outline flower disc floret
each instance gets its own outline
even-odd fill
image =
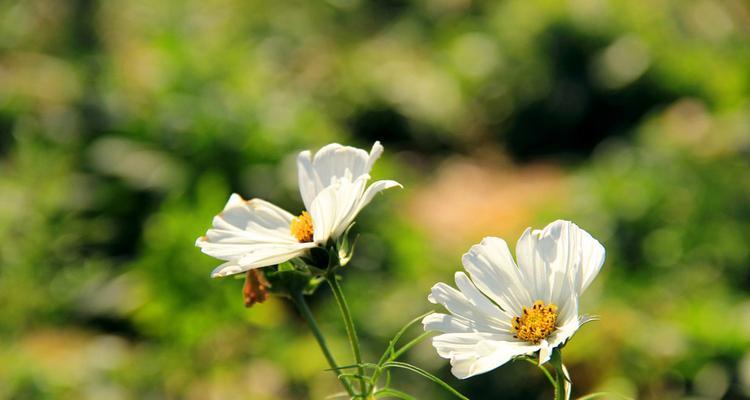
[[[538,344],[549,336],[554,331],[557,319],[557,306],[553,304],[546,304],[540,300],[536,300],[530,310],[523,306],[522,315],[515,317],[512,321],[512,326],[515,333],[514,337],[531,343]]]
[[[313,221],[310,215],[307,211],[302,211],[301,215],[293,219],[290,225],[290,230],[292,235],[301,243],[312,242],[314,235]]]

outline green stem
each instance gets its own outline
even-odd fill
[[[422,341],[434,332],[428,331],[423,333],[416,338],[412,340],[398,350],[392,353],[391,357],[385,358],[388,353],[387,351],[381,360],[378,365],[382,366],[385,362],[394,361],[404,353],[414,346]],[[370,379],[370,394],[374,391],[378,380],[383,370],[382,368],[377,368]],[[388,387],[387,383],[384,387]]]
[[[350,311],[342,290],[338,282],[335,274],[326,275],[326,280],[331,288],[345,324],[346,331],[348,336],[352,352],[354,356],[355,362],[358,365],[357,370],[359,375],[364,376],[364,370],[361,365],[362,361],[358,337],[356,331]],[[367,393],[367,388],[365,379],[360,378],[360,393]]]
[[[555,376],[556,380],[555,385],[555,400],[566,400],[565,395],[565,380],[564,376],[561,371],[557,371]]]
[[[462,400],[470,400],[465,396],[463,395],[451,386],[445,382],[438,378],[432,374],[420,368],[407,363],[400,362],[396,361],[391,361],[384,364],[382,368],[400,368],[405,369],[418,374],[439,385],[459,399]]]
[[[529,358],[524,358],[524,361],[525,360],[537,367],[542,371],[548,380],[553,386],[556,384],[555,380],[547,368],[542,365],[539,365],[538,362],[533,359]]]
[[[329,365],[333,372],[341,382],[347,392],[351,396],[355,395],[351,386],[345,377],[340,376],[340,370],[327,345],[325,339],[306,302],[302,293],[298,292],[296,293],[292,293],[292,299],[311,330],[319,345]]]
[[[407,351],[421,342],[431,335],[432,335],[432,332],[428,331],[422,333],[422,334],[413,339],[395,352],[391,357],[391,361],[394,361]]]
[[[565,386],[566,382],[566,376],[563,365],[562,359],[562,355],[559,349],[554,349],[549,362],[553,365],[555,371],[554,392],[554,400],[566,400]]]

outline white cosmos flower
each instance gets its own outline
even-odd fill
[[[324,146],[313,157],[309,151],[300,152],[297,160],[300,191],[306,210],[298,217],[270,203],[260,199],[243,200],[238,194],[232,194],[221,213],[214,217],[211,229],[203,236],[197,239],[196,244],[204,253],[225,261],[212,272],[212,277],[221,277],[244,272],[251,269],[278,264],[302,255],[312,247],[325,246],[329,239],[336,239],[350,226],[361,209],[369,203],[379,191],[401,185],[397,182],[390,180],[377,181],[368,186],[369,174],[374,163],[383,152],[383,147],[379,142],[375,142],[369,154],[364,150],[334,143]]]
[[[578,314],[578,298],[594,279],[604,262],[605,252],[603,246],[589,234],[571,222],[555,221],[542,230],[527,229],[518,241],[516,248],[517,265],[505,241],[495,237],[485,237],[480,244],[474,245],[461,259],[467,274],[458,271],[454,276],[458,290],[444,283],[439,283],[432,287],[429,302],[442,304],[451,314],[432,313],[423,319],[424,329],[443,332],[433,339],[433,345],[441,357],[450,359],[453,375],[462,379],[489,371],[507,362],[516,356],[539,353],[539,364],[547,362],[553,349],[567,341],[584,321]]]

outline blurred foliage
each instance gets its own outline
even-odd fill
[[[289,303],[277,297],[248,311],[242,307],[241,280],[207,278],[215,263],[192,246],[232,191],[273,201],[292,211],[301,210],[294,160],[297,151],[335,141],[366,147],[374,140],[384,141],[387,153],[373,174],[404,182],[405,190],[378,197],[359,219],[359,245],[344,282],[369,359],[376,356],[400,325],[429,308],[425,294],[437,280],[449,281],[463,251],[485,235],[501,233],[511,243],[525,225],[541,226],[558,217],[570,218],[602,240],[609,253],[603,274],[584,299],[584,310],[603,319],[584,328],[565,350],[578,394],[605,389],[644,399],[701,398],[750,398],[750,127],[750,6],[739,0],[656,0],[478,1],[332,0],[320,2],[10,0],[0,3],[0,337],[0,399],[319,399],[338,390],[313,339]],[[510,365],[456,385],[471,398],[549,398],[542,376],[526,364]],[[440,188],[456,165],[480,177],[512,175],[499,185],[468,174],[447,190],[472,199],[492,199],[487,215],[437,199],[429,214],[411,212]],[[311,301],[339,359],[347,360],[345,337],[328,292],[321,289]],[[410,351],[409,360],[456,382],[428,344]],[[402,387],[424,399],[447,398],[443,392],[410,376],[397,375]],[[445,221],[476,227],[481,223],[497,226],[489,231],[459,229]],[[537,173],[539,164],[556,171]]]

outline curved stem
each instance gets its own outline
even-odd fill
[[[562,359],[562,355],[559,349],[554,349],[549,362],[553,365],[555,371],[554,392],[554,400],[566,400],[566,391],[567,373],[563,364]]]
[[[292,293],[292,299],[311,330],[319,345],[327,361],[333,372],[341,382],[347,392],[351,396],[355,395],[351,386],[345,377],[340,376],[339,368],[328,347],[324,337],[311,312],[303,296],[300,292]]]
[[[409,342],[393,353],[391,360],[395,361],[399,357],[414,346],[418,344],[434,333],[430,331],[426,331],[421,334],[417,337]]]
[[[555,391],[555,400],[566,400],[565,395],[565,380],[564,376],[560,371],[556,371],[555,378],[554,393]]]
[[[361,365],[362,361],[358,337],[356,331],[350,311],[342,290],[338,282],[335,274],[326,275],[326,280],[331,288],[345,324],[346,330],[349,340],[352,352],[354,356],[355,362],[358,366],[357,369],[359,376],[364,376],[364,370]],[[367,388],[365,379],[360,378],[360,393],[367,393]]]
[[[524,359],[532,364],[542,370],[544,374],[548,380],[553,386],[556,384],[555,380],[547,368],[546,369],[543,365],[539,365],[538,362],[532,359],[528,358],[524,358]]]
[[[393,352],[392,355],[385,359],[385,356],[389,353],[385,352],[383,360],[382,358],[379,364],[380,365],[384,364],[385,362],[394,361],[404,353],[414,346],[422,341],[434,332],[428,331],[423,333],[416,338],[412,340],[398,350]],[[378,380],[383,370],[382,368],[377,368],[373,374],[370,379],[370,394],[374,391]],[[385,386],[386,387],[390,386],[387,383]],[[387,368],[385,371],[388,372]]]
[[[400,368],[408,370],[418,374],[437,384],[452,394],[456,397],[461,400],[470,400],[447,383],[430,373],[420,368],[407,363],[400,362],[396,361],[389,361],[382,366],[385,368]]]

